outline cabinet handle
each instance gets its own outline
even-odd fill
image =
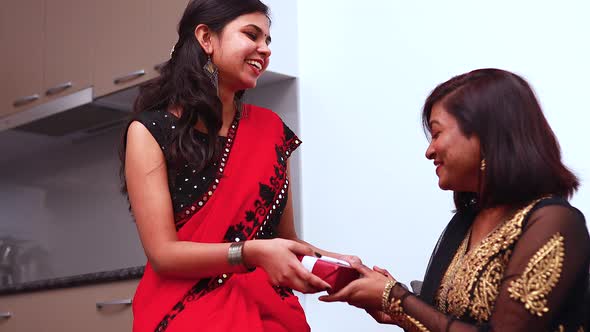
[[[7,319],[11,318],[13,314],[10,312],[0,312],[0,319]]]
[[[113,300],[109,301],[97,302],[96,305],[97,309],[101,309],[106,306],[125,305],[125,306],[133,304],[132,303],[132,299],[128,298],[130,299],[125,299]]]
[[[73,85],[74,84],[70,81],[59,85],[55,87],[51,88],[46,91],[46,95],[49,96],[51,96],[62,92],[72,87]]]
[[[34,101],[39,99],[40,97],[38,94],[34,94],[32,95],[20,98],[14,101],[13,105],[15,106],[13,107],[18,107],[23,106]]]
[[[114,79],[114,83],[116,84],[120,84],[128,82],[138,78],[146,74],[144,69],[140,70],[139,70],[118,78]]]

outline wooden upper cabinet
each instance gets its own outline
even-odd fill
[[[40,103],[44,92],[42,87],[43,83],[44,29],[44,0],[19,0],[17,1],[3,1],[0,10],[0,43],[2,51],[0,57],[0,117],[12,114],[27,109]]]
[[[157,66],[169,60],[171,49],[178,39],[177,27],[180,20],[188,3],[188,0],[149,0],[151,8],[150,45],[150,55],[154,66]]]
[[[157,76],[157,72],[153,68],[149,53],[150,45],[153,41],[150,35],[150,5],[148,0],[102,0],[93,2],[94,12],[93,18],[95,55],[94,60],[94,96],[102,96],[127,87],[133,86]]]
[[[93,26],[90,19],[94,14],[92,10],[92,4],[97,1],[87,0],[45,0],[45,54],[44,69],[45,75],[43,92],[46,98],[54,98],[89,87],[92,83],[93,61]]]
[[[17,0],[4,2],[0,11],[0,43],[2,50],[0,65],[0,118],[19,112],[88,87],[93,86],[94,97],[100,97],[142,83],[158,76],[158,66],[169,60],[170,50],[178,39],[177,26],[187,5],[188,0]]]

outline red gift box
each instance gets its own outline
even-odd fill
[[[319,258],[311,256],[298,257],[306,269],[328,283],[332,288],[332,292],[335,292],[341,289],[361,276],[354,268],[352,268],[348,262],[325,256]]]

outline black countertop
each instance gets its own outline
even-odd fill
[[[0,296],[5,295],[41,291],[53,289],[73,287],[102,283],[127,280],[138,279],[142,277],[144,272],[144,266],[139,266],[122,269],[85,274],[37,281],[19,284],[0,288]]]

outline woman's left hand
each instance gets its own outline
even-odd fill
[[[354,306],[370,311],[381,310],[382,302],[382,297],[385,286],[392,278],[387,276],[383,273],[372,270],[365,266],[360,264],[353,264],[352,266],[361,274],[360,278],[352,282],[342,289],[332,294],[326,296],[322,296],[318,299],[324,302],[346,302]]]

